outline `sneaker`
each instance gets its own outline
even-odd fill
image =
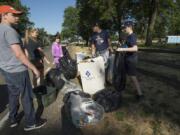
[[[11,128],[13,128],[19,125],[18,124],[17,122],[11,122],[10,125]]]
[[[42,127],[45,125],[46,125],[47,120],[43,119],[42,119],[35,124],[31,126],[28,126],[24,127],[24,131],[29,131],[41,128]]]

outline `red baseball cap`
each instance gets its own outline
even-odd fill
[[[0,14],[5,13],[9,13],[18,14],[22,14],[24,12],[20,11],[19,11],[8,5],[3,5],[1,6],[0,7]]]

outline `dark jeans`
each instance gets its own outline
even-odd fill
[[[3,74],[5,78],[8,87],[9,97],[9,112],[10,110],[9,118],[11,122],[17,121],[16,119],[18,110],[19,108],[19,98],[21,94],[21,100],[25,116],[25,119],[26,125],[30,125],[28,126],[35,124],[35,114],[33,104],[33,98],[32,87],[31,85],[28,71],[19,72],[15,73],[9,73],[4,71]]]

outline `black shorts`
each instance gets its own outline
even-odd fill
[[[129,57],[125,58],[125,66],[127,75],[132,76],[136,76],[137,72],[136,66],[137,64],[137,57]]]

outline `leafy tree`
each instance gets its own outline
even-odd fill
[[[150,46],[151,44],[152,46],[152,34],[155,24],[158,12],[158,8],[160,3],[159,4],[159,0],[149,0],[149,6],[150,4],[149,9],[149,15],[148,26],[146,39],[146,43],[145,44]]]
[[[75,39],[76,36],[78,36],[78,25],[79,19],[78,12],[77,8],[70,6],[71,7],[67,7],[64,12],[64,21],[62,26],[63,26],[61,34],[62,37],[66,39],[67,38],[71,38],[72,40]]]
[[[112,1],[106,0],[77,0],[76,4],[78,9],[79,9],[79,19],[80,17],[79,26],[79,32],[87,42],[92,33],[92,26],[96,21],[100,21],[101,23],[101,27],[104,29],[108,29],[111,33],[116,34],[114,33],[118,32],[120,36],[121,30],[121,23],[124,16],[125,11],[128,10],[127,6],[126,6],[129,1],[125,0],[120,0],[122,1],[116,0],[110,0]]]
[[[180,3],[179,1],[169,0],[149,0],[149,3],[151,3],[149,7],[149,13],[148,20],[149,18],[147,34],[146,39],[146,45],[152,45],[152,40],[153,36],[161,38],[162,37],[164,37],[169,34],[178,34],[179,32],[179,28],[180,18],[179,20],[180,15],[179,13]]]
[[[93,23],[99,19],[99,12],[97,8],[92,5],[97,5],[97,1],[95,4],[93,0],[77,0],[76,3],[76,7],[78,8],[79,12],[79,16],[78,31],[81,37],[82,36],[83,38],[86,42],[87,45],[92,32],[92,28],[91,28]]]
[[[44,28],[38,28],[38,34],[39,32],[38,36],[38,40],[40,43],[41,47],[47,46],[51,45],[51,36],[49,35],[48,34],[45,30]]]
[[[87,44],[89,39],[92,33],[92,26],[96,21],[100,21],[103,29],[108,29],[111,34],[119,33],[119,39],[121,35],[121,24],[129,15],[131,18],[135,18],[135,31],[139,37],[146,39],[146,45],[152,45],[152,39],[155,37],[162,38],[169,34],[176,34],[180,33],[180,11],[179,13],[180,5],[180,1],[174,0],[145,0],[147,1],[141,0],[76,0],[76,7],[78,11],[78,23],[77,27],[78,34],[82,36],[86,40]]]
[[[166,22],[168,22],[164,25],[167,27],[167,32],[168,34],[172,34],[175,35],[180,34],[180,11],[179,13],[180,5],[180,1],[178,0],[165,0],[167,1],[166,4],[167,5],[161,5],[163,6],[161,10],[160,10],[162,14],[160,14],[165,16],[161,16],[165,18],[166,18]],[[161,21],[164,22],[164,20]]]

